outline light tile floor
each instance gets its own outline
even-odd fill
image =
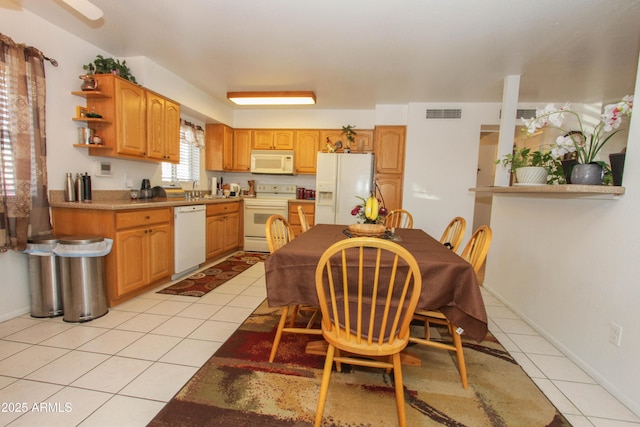
[[[37,319],[24,315],[0,324],[0,425],[23,426],[41,425],[54,426],[145,426],[266,297],[263,264],[258,264],[201,298],[173,296],[154,293],[167,284],[114,308],[105,316],[83,324],[65,323],[61,318]],[[488,292],[482,290],[490,320],[490,329],[534,381],[574,426],[605,427],[640,426],[640,418],[631,412]]]

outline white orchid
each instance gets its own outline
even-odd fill
[[[559,137],[551,148],[551,153],[557,159],[570,152],[577,152],[577,163],[587,164],[593,162],[600,149],[608,142],[610,138],[618,132],[623,117],[631,116],[633,107],[633,95],[627,95],[619,102],[605,106],[600,121],[591,132],[586,131],[579,114],[571,110],[568,103],[557,110],[553,104],[548,104],[544,109],[536,111],[536,117],[527,120],[522,119],[527,129],[527,134],[531,135],[538,129],[548,126],[556,128],[565,132],[564,136]],[[561,127],[566,114],[571,114],[575,116],[580,130],[568,132]]]

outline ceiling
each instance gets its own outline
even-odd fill
[[[373,109],[376,104],[406,104],[412,102],[501,102],[504,76],[520,75],[520,102],[568,102],[610,101],[633,92],[640,48],[640,0],[225,0],[90,0],[105,12],[99,21],[88,21],[60,0],[12,0],[18,5],[44,18],[106,51],[116,58],[144,56],[232,108],[238,108],[226,100],[226,91],[295,90],[314,90],[317,96],[317,106],[297,108],[335,109]]]

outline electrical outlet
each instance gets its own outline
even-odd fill
[[[619,347],[621,344],[622,331],[622,327],[619,325],[613,322],[610,323],[609,338],[609,342]]]

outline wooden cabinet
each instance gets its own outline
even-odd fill
[[[250,129],[234,129],[222,124],[210,124],[206,126],[205,170],[247,172],[250,170],[250,158],[252,138],[252,133]]]
[[[146,92],[147,119],[147,146],[148,150],[147,155],[150,158],[166,162],[179,163],[180,117],[180,109],[179,105],[161,96],[151,92]]]
[[[215,171],[230,170],[233,166],[233,142],[234,132],[232,128],[223,124],[207,124],[205,134],[206,138],[205,151],[205,169]]]
[[[374,130],[361,130],[355,129],[356,133],[354,137],[354,142],[349,144],[351,152],[357,153],[360,152],[374,152]],[[344,150],[347,146],[348,141],[341,129],[328,129],[320,131],[320,137],[321,149],[325,152],[327,151],[326,144],[328,138],[332,145],[339,141],[342,143],[342,148],[337,150],[337,152],[344,152]],[[360,144],[362,146],[362,150],[358,149]]]
[[[269,150],[294,150],[294,131],[291,130],[256,129],[252,131],[253,144],[252,149]]]
[[[385,206],[389,211],[402,208],[403,179],[404,171],[405,147],[405,140],[406,126],[377,126],[375,130],[375,161],[376,165],[375,178],[384,199]]]
[[[250,172],[250,159],[252,138],[251,131],[247,129],[236,129],[234,132],[232,152],[232,156],[233,158],[230,170],[241,172]],[[225,159],[225,166],[227,163]]]
[[[170,276],[172,267],[168,262],[169,258],[174,258],[167,256],[170,251],[171,243],[171,227],[167,224],[157,224],[116,232],[114,243],[118,246],[117,257],[117,276],[115,297],[122,297],[148,284]]]
[[[80,234],[99,235],[113,240],[112,250],[105,258],[105,279],[108,304],[112,307],[146,291],[164,281],[168,280],[173,273],[173,250],[174,246],[173,231],[173,212],[170,206],[161,208],[115,211],[68,208],[52,208],[52,217],[54,233],[58,235],[75,235]]]
[[[402,208],[403,183],[403,179],[402,175],[394,174],[376,174],[376,182],[384,200],[385,206],[389,211]]]
[[[385,174],[403,174],[404,170],[405,148],[405,138],[406,126],[377,126],[375,130],[375,141],[376,173]]]
[[[357,134],[354,136],[355,142],[351,144],[351,148],[352,152],[360,153],[365,153],[374,152],[374,130],[360,130],[356,129]],[[362,149],[359,148],[362,147]]]
[[[295,173],[300,174],[315,174],[317,166],[317,153],[321,151],[320,140],[320,131],[316,130],[296,130],[294,136],[294,149]]]
[[[209,260],[236,249],[241,245],[241,227],[240,202],[232,202],[228,203],[211,204],[207,205],[206,234],[206,258]]]
[[[296,237],[302,233],[301,224],[297,209],[298,206],[302,206],[302,207],[310,227],[316,223],[314,222],[315,216],[315,201],[305,201],[298,200],[294,201],[290,201],[289,204],[288,220],[294,230]]]
[[[88,126],[96,128],[96,133],[102,140],[102,146],[88,146],[90,155],[118,157],[158,162],[162,161],[179,162],[179,147],[180,105],[140,86],[112,74],[98,74],[94,76],[98,84],[99,91],[95,91],[95,96],[89,93],[80,96],[86,97],[87,110],[102,115],[102,119],[87,120]]]

